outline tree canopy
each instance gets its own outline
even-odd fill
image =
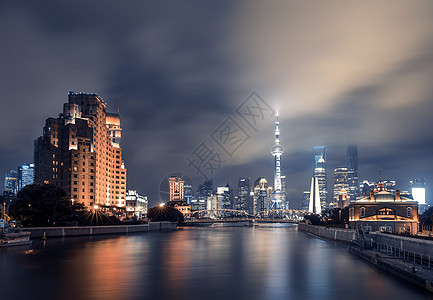
[[[148,210],[148,217],[150,221],[154,222],[163,221],[167,221],[176,222],[179,224],[183,223],[184,219],[183,215],[180,211],[173,207],[168,205],[164,205],[162,206],[157,206],[153,207]]]
[[[26,186],[21,190],[19,192],[15,201],[13,201],[9,209],[9,214],[13,219],[21,221],[24,226],[53,226],[62,222],[71,221],[80,217],[86,210],[84,205],[79,203],[72,203],[71,199],[68,199],[65,192],[62,188],[47,184],[32,184]]]

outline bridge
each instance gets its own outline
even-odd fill
[[[296,210],[276,209],[260,211],[254,216],[249,215],[246,211],[230,209],[213,209],[209,210],[200,210],[184,214],[186,225],[217,223],[234,223],[238,222],[251,223],[297,223],[303,220],[305,215],[312,214],[306,211]]]

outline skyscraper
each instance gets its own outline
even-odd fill
[[[254,183],[254,209],[253,213],[255,216],[258,212],[270,209],[272,202],[271,198],[272,196],[272,192],[273,190],[271,186],[269,186],[267,180],[263,177],[259,177]]]
[[[252,209],[250,193],[251,189],[250,184],[250,179],[249,177],[239,178],[238,183],[238,191],[236,199],[235,209],[240,210],[246,211],[251,214],[252,214]]]
[[[319,178],[317,177],[312,177],[311,183],[310,196],[309,207],[308,211],[316,214],[320,214],[321,212],[321,203],[319,182]]]
[[[187,203],[187,204],[191,204],[191,202],[193,198],[193,190],[192,185],[188,184],[185,183],[184,188],[184,198]]]
[[[18,167],[18,191],[19,191],[27,185],[32,184],[34,181],[34,164],[24,164]]]
[[[343,194],[347,194],[348,188],[349,187],[347,175],[347,168],[345,167],[336,167],[334,171],[335,176],[334,187],[334,202],[337,202],[339,198],[341,191],[345,191],[344,192]]]
[[[356,198],[359,194],[358,171],[358,146],[353,144],[347,146],[346,164],[348,175],[349,192],[348,190],[349,201],[352,202],[356,201]]]
[[[274,157],[274,191],[272,194],[272,200],[271,209],[280,209],[284,208],[283,205],[284,196],[282,192],[281,173],[281,156],[283,153],[283,148],[280,144],[279,136],[280,136],[279,124],[278,115],[278,111],[276,115],[275,138],[275,143],[272,149],[271,153]]]
[[[93,93],[78,93],[68,92],[68,102],[63,105],[63,113],[57,118],[48,118],[43,129],[43,135],[35,141],[34,155],[35,171],[35,182],[40,183],[53,184],[64,189],[68,197],[89,206],[98,205],[102,209],[113,212],[113,208],[117,207],[116,212],[123,211],[126,204],[126,169],[122,158],[120,118],[118,114],[111,114],[106,112],[107,105],[102,98]]]
[[[172,176],[169,179],[169,201],[184,201],[184,186],[185,182],[178,177]]]
[[[318,187],[320,199],[321,207],[324,208],[327,202],[327,193],[328,195],[327,187],[327,183],[326,160],[326,146],[314,146],[313,149],[313,177],[316,177],[318,182]],[[312,198],[314,195],[309,196]]]
[[[225,209],[231,209],[233,208],[232,203],[232,191],[228,183],[227,182],[226,186],[218,187],[217,186],[216,195],[222,196],[222,208]]]
[[[11,195],[16,195],[18,191],[18,175],[17,171],[13,170],[11,170],[7,175],[6,173],[4,184],[4,191]]]

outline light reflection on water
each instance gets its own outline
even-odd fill
[[[0,299],[194,299],[409,299],[428,299],[430,295],[374,268],[348,253],[345,245],[319,239],[298,231],[295,226],[280,228],[267,227],[245,228],[186,228],[167,233],[148,233],[139,235],[84,238],[50,239],[45,243],[36,239],[32,248],[18,247],[0,250]]]

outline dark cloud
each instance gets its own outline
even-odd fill
[[[379,168],[388,177],[398,179],[403,189],[411,177],[426,177],[429,183],[433,182],[431,151],[433,147],[432,119],[433,71],[433,20],[430,15],[432,3],[428,1],[407,2],[403,1],[357,2],[328,1],[325,6],[314,3],[286,1],[267,3],[261,1],[233,3],[229,1],[78,1],[60,3],[56,1],[10,1],[1,5],[0,26],[2,69],[0,81],[2,107],[0,161],[0,175],[32,158],[32,140],[40,136],[45,119],[60,112],[68,91],[96,92],[106,100],[110,111],[120,111],[124,131],[123,146],[128,174],[128,187],[148,195],[156,203],[160,180],[172,172],[183,172],[193,177],[196,186],[202,181],[187,164],[185,158],[229,116],[236,117],[236,108],[254,90],[259,90],[269,105],[280,111],[282,131],[281,138],[284,147],[283,168],[288,178],[289,197],[295,208],[301,203],[302,191],[308,188],[311,172],[311,150],[314,145],[324,144],[328,146],[328,182],[332,187],[334,167],[344,165],[346,143],[359,143],[360,178],[377,180]],[[254,180],[259,176],[272,177],[273,120],[268,118],[243,146],[225,163],[215,179],[218,184],[229,182],[234,187],[239,176],[249,176]]]

